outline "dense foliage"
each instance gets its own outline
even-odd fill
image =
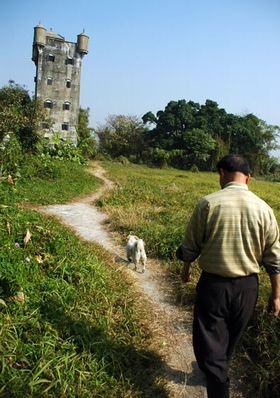
[[[156,126],[148,131],[149,140],[153,148],[159,148],[167,152],[170,164],[176,167],[189,169],[193,164],[204,170],[212,170],[220,157],[228,153],[236,153],[244,155],[249,161],[253,172],[258,173],[265,173],[273,170],[276,165],[272,163],[268,152],[276,147],[276,141],[279,130],[278,126],[270,126],[252,114],[239,116],[228,113],[215,102],[207,99],[204,105],[190,101],[180,100],[169,102],[163,111],[158,111],[156,115],[150,112],[146,113],[143,117],[143,123]]]
[[[27,90],[13,81],[10,81],[7,86],[2,87],[0,90],[0,144],[6,135],[14,134],[19,141],[23,149],[30,152],[36,152],[36,146],[40,138],[38,131],[40,123],[46,120],[46,116],[45,111],[42,105],[39,101],[30,98]]]
[[[252,114],[241,116],[228,113],[215,102],[207,99],[204,105],[190,101],[180,100],[178,101],[170,101],[164,109],[159,111],[155,115],[151,112],[146,113],[142,118],[142,123],[137,117],[120,115],[110,116],[104,126],[99,127],[96,131],[99,137],[99,149],[105,154],[113,158],[125,157],[134,162],[143,162],[161,167],[170,166],[181,169],[190,169],[195,167],[201,170],[214,170],[217,160],[227,153],[235,153],[244,155],[249,160],[253,174],[267,174],[279,171],[279,165],[276,159],[270,156],[270,150],[277,148],[278,126],[270,126]]]
[[[79,113],[77,130],[78,138],[78,147],[86,158],[94,158],[97,152],[97,144],[95,139],[93,135],[93,128],[89,128],[89,114],[90,110],[91,109],[87,108],[86,109],[80,108]]]
[[[142,159],[144,151],[146,147],[145,138],[146,129],[144,127],[142,122],[135,116],[113,115],[108,116],[106,124],[96,129],[99,140],[99,149],[106,155],[115,158],[122,156],[126,157],[133,161],[139,161]]]

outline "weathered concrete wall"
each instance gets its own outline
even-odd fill
[[[78,118],[80,102],[80,83],[82,59],[84,54],[78,51],[76,43],[65,41],[63,37],[52,32],[46,32],[46,36],[45,45],[41,45],[34,42],[33,55],[33,60],[36,65],[36,83],[35,92],[36,98],[41,99],[44,104],[49,116],[53,122],[53,124],[50,130],[44,130],[45,135],[51,137],[54,132],[60,132],[61,137],[70,139],[75,145],[77,142],[77,133],[76,129],[78,122]],[[62,127],[68,126],[67,130]]]

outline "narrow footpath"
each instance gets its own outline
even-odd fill
[[[133,271],[125,259],[125,248],[119,245],[116,235],[108,230],[108,217],[94,206],[94,202],[103,195],[106,191],[114,188],[114,183],[106,178],[104,169],[97,163],[93,163],[93,167],[89,171],[103,181],[103,185],[95,192],[85,197],[75,199],[70,203],[36,208],[41,212],[47,215],[52,215],[57,217],[82,239],[97,243],[111,253],[116,264],[120,266],[133,282],[138,290],[150,303],[149,307],[154,311],[152,330],[156,330],[158,335],[162,337],[162,347],[159,352],[163,357],[165,362],[166,378],[170,398],[207,398],[203,375],[198,368],[193,354],[191,338],[191,329],[192,315],[175,304],[175,295],[170,283],[159,262],[148,257],[147,268],[144,274]]]

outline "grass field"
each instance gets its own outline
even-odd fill
[[[218,175],[214,173],[196,173],[180,171],[172,169],[155,169],[131,164],[125,165],[107,162],[103,164],[108,171],[109,177],[117,183],[118,188],[99,201],[99,206],[110,215],[113,229],[117,229],[122,234],[124,242],[126,236],[131,232],[145,239],[148,256],[161,258],[170,272],[177,278],[181,265],[175,258],[175,251],[182,239],[185,226],[199,197],[220,189],[218,181]],[[278,398],[280,394],[279,367],[280,359],[280,319],[273,319],[266,313],[266,305],[270,290],[269,279],[263,270],[260,275],[260,295],[255,318],[252,322],[239,348],[239,355],[234,365],[237,374],[242,378],[246,377],[245,383],[252,396],[271,398]],[[274,211],[279,224],[280,221],[279,183],[251,180],[250,189],[259,196],[270,204]],[[178,284],[178,300],[182,303],[192,306],[196,283],[199,273],[197,265],[194,270],[192,282],[187,285]],[[240,364],[242,360],[242,368]]]
[[[115,272],[111,258],[95,245],[82,242],[51,218],[46,218],[33,211],[26,210],[18,205],[30,201],[36,204],[48,204],[65,202],[81,194],[94,191],[101,183],[75,164],[54,161],[51,171],[42,178],[40,171],[34,176],[26,169],[26,178],[19,179],[14,185],[9,185],[4,179],[0,184],[0,234],[2,247],[0,255],[0,397],[76,397],[129,398],[168,397],[161,376],[161,360],[149,347],[150,335],[129,283],[124,281],[120,272]],[[173,276],[179,280],[180,263],[175,260],[174,251],[181,241],[185,225],[198,198],[219,188],[217,175],[213,173],[194,173],[175,170],[160,170],[130,164],[124,165],[108,162],[103,164],[111,178],[117,182],[117,188],[99,201],[99,206],[111,216],[113,228],[119,231],[124,240],[128,233],[132,232],[144,238],[149,257],[158,257]],[[280,385],[278,375],[280,359],[279,338],[280,324],[278,319],[270,319],[266,312],[266,303],[269,292],[269,282],[265,273],[261,273],[261,283],[260,296],[256,316],[243,340],[234,363],[236,373],[242,377],[247,374],[246,383],[251,396],[275,398],[280,396]],[[272,206],[279,223],[280,219],[280,209],[278,197],[279,184],[253,181],[249,187]],[[186,286],[178,283],[178,301],[191,308],[198,271],[196,267],[192,283]],[[16,300],[21,288],[26,299],[21,302]],[[32,233],[30,241],[24,245],[27,229]]]
[[[64,202],[79,194],[94,191],[99,183],[95,178],[86,173],[82,167],[70,163],[58,162],[54,166],[55,173],[43,179],[39,177],[21,178],[12,186],[4,180],[0,183],[0,236],[1,240],[0,269],[0,397],[10,398],[25,397],[52,397],[107,398],[168,397],[160,376],[160,358],[148,349],[149,337],[147,325],[142,319],[141,308],[135,305],[134,293],[120,272],[115,271],[110,257],[94,245],[81,241],[51,218],[46,218],[33,211],[26,210],[18,206],[22,202],[41,204]],[[23,243],[28,229],[32,235],[31,240]]]

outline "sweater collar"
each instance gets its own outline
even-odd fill
[[[230,182],[226,184],[223,189],[232,189],[236,188],[241,189],[248,190],[248,185],[246,184],[241,183],[237,182]]]

